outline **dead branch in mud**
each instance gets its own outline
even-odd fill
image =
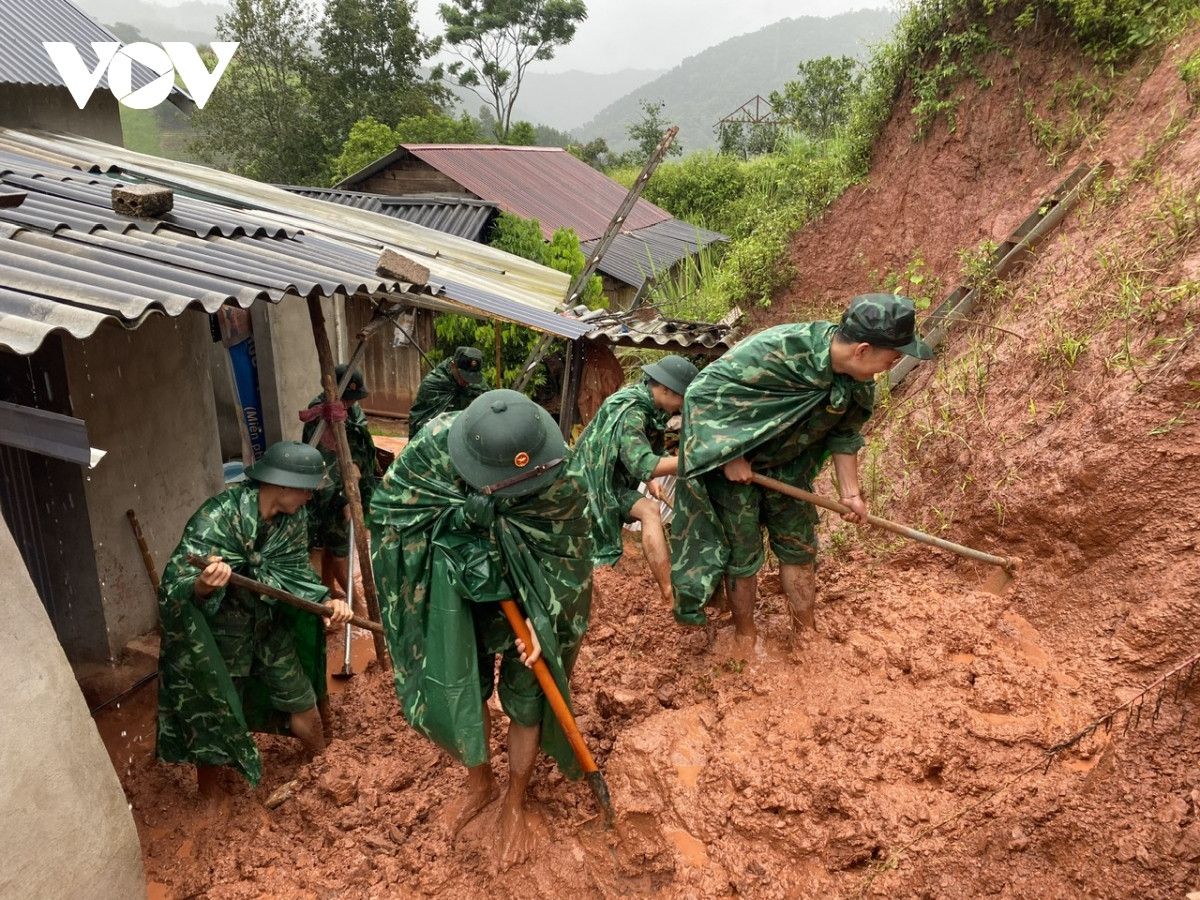
[[[1157,692],[1150,718],[1150,723],[1157,722],[1165,696],[1170,690],[1173,702],[1177,702],[1187,694],[1200,661],[1200,653],[1196,653],[1135,693],[1133,697],[1094,720],[1078,732],[1046,749],[1042,757],[1029,765],[983,797],[924,829],[906,844],[891,853],[874,867],[859,892],[858,897],[865,897],[875,879],[881,874],[898,868],[901,857],[914,846],[944,827],[987,803],[1039,768],[1046,773],[1056,756],[1079,743],[1103,727],[1106,734],[1110,733],[1119,717],[1124,714],[1123,736],[1140,725],[1143,711],[1150,693]],[[1186,714],[1186,707],[1181,705],[1180,722],[1181,730]]]

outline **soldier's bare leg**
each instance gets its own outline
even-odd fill
[[[673,604],[674,600],[671,583],[671,567],[669,551],[663,528],[658,502],[650,498],[644,498],[636,501],[629,514],[641,523],[642,543],[645,556],[663,597],[668,605]]]
[[[780,564],[781,585],[788,603],[792,627],[791,639],[794,639],[807,632],[813,632],[815,624],[815,596],[816,592],[815,569],[814,565]]]
[[[729,579],[730,593],[730,605],[735,631],[735,640],[740,650],[747,651],[752,650],[756,641],[757,631],[754,622],[754,610],[757,592],[757,575]]]
[[[297,713],[292,713],[290,717],[290,731],[314,754],[320,754],[326,749],[326,742],[322,720],[317,707],[313,706],[307,710]]]
[[[453,839],[465,824],[475,817],[500,794],[489,762],[468,769],[467,791],[464,796],[447,805],[442,815],[442,825],[448,835]],[[491,716],[487,700],[483,705],[483,717],[485,740],[490,746]]]
[[[535,842],[534,832],[527,818],[525,807],[525,793],[533,772],[540,744],[540,726],[529,727],[511,723],[508,734],[509,780],[507,791],[500,813],[500,836],[499,858],[501,871],[530,858]]]

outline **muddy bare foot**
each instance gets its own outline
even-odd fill
[[[742,655],[742,658],[749,660],[753,659],[757,640],[757,631],[751,631],[748,633],[736,633],[734,639],[734,647],[736,652]]]
[[[499,796],[499,789],[492,777],[485,784],[469,788],[465,795],[447,804],[440,818],[440,826],[448,837],[453,839],[463,827]]]
[[[496,864],[497,872],[503,872],[511,867],[529,861],[536,846],[536,833],[530,816],[521,805],[512,804],[507,801],[501,807],[498,820],[499,830],[497,842]]]

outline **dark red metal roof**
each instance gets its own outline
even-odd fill
[[[475,195],[514,215],[538,220],[547,240],[558,227],[572,227],[582,242],[600,237],[628,192],[626,188],[560,148],[483,145],[449,145],[405,144],[402,148],[444,174]],[[668,212],[644,200],[639,200],[623,225],[623,230],[634,230],[672,219]]]

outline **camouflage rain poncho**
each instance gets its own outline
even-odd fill
[[[683,624],[703,624],[706,620],[704,609],[729,559],[728,546],[704,484],[705,473],[721,478],[720,467],[744,455],[756,472],[807,488],[831,453],[855,454],[864,443],[859,431],[873,410],[874,384],[833,372],[829,355],[835,324],[820,322],[776,326],[744,340],[723,357],[703,370],[690,385],[685,397],[679,471],[672,528],[672,581],[676,594],[675,619]]]
[[[662,455],[662,433],[667,415],[655,407],[649,386],[644,381],[619,390],[605,400],[577,442],[571,464],[573,472],[587,483],[593,528],[593,559],[597,565],[613,565],[623,553],[622,534],[624,497],[637,490],[639,483],[649,481]]]
[[[316,444],[325,464],[328,481],[324,487],[317,491],[307,506],[312,537],[311,546],[327,546],[341,556],[348,548],[348,529],[343,510],[348,502],[343,487],[331,425],[327,424],[321,440]],[[347,417],[344,423],[352,462],[358,466],[360,473],[359,488],[363,513],[368,509],[373,491],[377,485],[375,447],[365,414],[357,402],[347,407]],[[305,423],[302,435],[303,443],[309,443],[318,425],[319,419]],[[309,409],[324,403],[323,392],[309,404]]]
[[[464,410],[474,399],[490,389],[485,380],[475,384],[459,384],[450,369],[453,359],[447,359],[432,369],[420,384],[409,414],[409,436],[413,438],[426,423],[441,413]]]
[[[568,681],[590,614],[592,562],[586,501],[582,484],[568,475],[541,492],[518,498],[487,498],[459,479],[448,452],[447,438],[455,413],[436,418],[410,441],[387,472],[374,497],[371,519],[373,562],[386,636],[393,660],[395,688],[408,723],[470,768],[488,762],[471,603],[513,596],[533,623],[547,665],[569,704]],[[583,774],[548,704],[543,701],[541,745],[570,779]],[[494,602],[495,616],[504,615]]]
[[[234,766],[254,786],[261,776],[261,761],[250,731],[286,731],[288,716],[270,710],[263,685],[248,677],[241,701],[232,678],[248,671],[256,637],[278,628],[292,629],[297,655],[319,698],[326,692],[325,632],[323,619],[238,588],[226,587],[201,600],[192,590],[201,570],[184,561],[188,554],[221,556],[236,573],[317,602],[328,594],[308,564],[306,512],[302,509],[295,515],[278,514],[269,526],[259,518],[257,482],[237,483],[204,503],[186,525],[182,539],[163,571],[159,593],[161,633],[157,755],[164,762]],[[229,635],[241,629],[245,636],[228,659],[222,657],[212,635],[214,627]]]

